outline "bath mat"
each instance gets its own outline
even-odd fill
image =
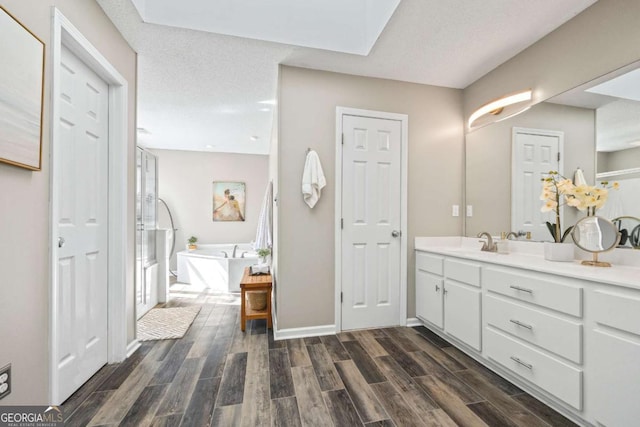
[[[190,306],[188,307],[156,308],[152,309],[138,321],[138,341],[144,341],[170,339],[182,338],[200,310],[201,306]]]

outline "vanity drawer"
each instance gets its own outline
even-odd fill
[[[480,287],[480,275],[481,269],[480,265],[474,263],[453,259],[445,259],[444,264],[444,270],[446,278],[465,283],[473,286]]]
[[[598,290],[594,292],[594,300],[593,304],[594,310],[594,318],[597,323],[611,327],[640,336],[640,293],[635,292],[631,295],[623,295],[616,293]]]
[[[441,276],[443,275],[443,264],[444,258],[442,257],[429,254],[422,252],[416,251],[416,269],[425,271]]]
[[[507,300],[488,295],[484,298],[484,316],[488,324],[492,326],[576,363],[582,364],[582,344],[583,328],[581,324],[553,316],[536,309],[523,306]]]
[[[562,312],[578,317],[582,317],[582,300],[583,288],[564,283],[560,280],[551,279],[545,276],[515,272],[511,270],[492,268],[484,268],[483,279],[483,286],[492,292]]]
[[[485,332],[485,349],[488,357],[506,368],[512,372],[534,384],[580,411],[582,407],[582,377],[583,371],[575,368],[513,339],[501,333],[488,328]]]

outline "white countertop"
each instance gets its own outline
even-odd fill
[[[620,286],[640,289],[640,251],[629,249],[619,249],[598,255],[600,260],[612,263],[612,267],[593,267],[580,264],[581,259],[590,259],[591,255],[576,248],[576,260],[572,262],[554,262],[545,260],[543,254],[543,243],[537,242],[529,242],[509,241],[509,254],[486,252],[480,250],[482,245],[477,238],[469,238],[457,236],[451,237],[415,237],[415,244],[416,250],[483,262],[569,277]]]

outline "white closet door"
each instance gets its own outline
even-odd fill
[[[399,235],[401,216],[401,121],[345,115],[343,119],[344,144],[343,149],[342,213],[344,226],[342,232],[342,329],[352,329],[398,325],[399,319],[401,236]]]
[[[67,49],[62,47],[60,119],[57,124],[60,137],[60,166],[54,172],[60,185],[55,221],[57,225],[58,245],[56,249],[59,291],[56,300],[58,338],[55,357],[59,380],[58,398],[62,402],[84,383],[101,367],[107,362],[107,244],[108,226],[107,222],[108,196],[108,85]]]

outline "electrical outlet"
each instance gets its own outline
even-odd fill
[[[472,205],[467,205],[466,208],[466,216],[468,217],[472,217],[473,215],[473,209]]]
[[[11,363],[0,369],[0,399],[2,399],[11,393]]]
[[[458,217],[459,215],[459,205],[453,205],[452,208],[452,216],[454,217]]]

